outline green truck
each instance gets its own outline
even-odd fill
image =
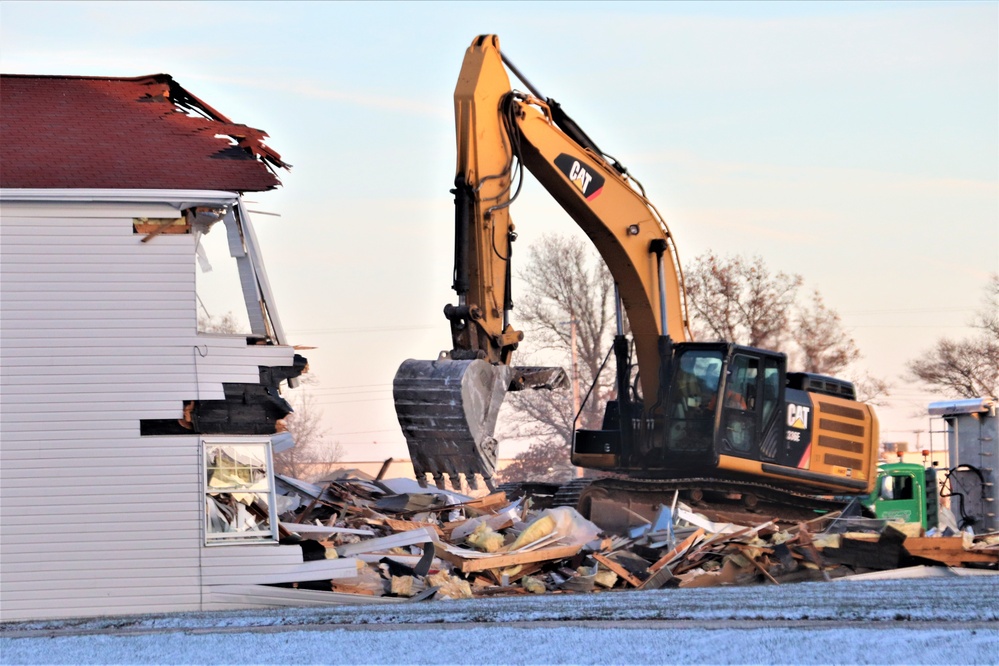
[[[901,462],[880,464],[876,487],[864,503],[880,519],[919,523],[927,530],[948,525],[962,531],[968,528],[977,535],[999,531],[999,506],[996,490],[997,476],[996,467],[999,456],[999,419],[997,415],[998,400],[993,397],[930,403],[929,414],[941,421],[942,427],[929,431],[945,435],[949,469],[938,469],[935,462],[929,466]],[[941,497],[948,500],[949,510],[941,506]],[[924,451],[924,461],[930,452]]]
[[[938,526],[939,520],[938,471],[936,467],[925,467],[916,463],[882,463],[878,469],[878,478],[875,488],[864,504],[873,511],[876,518],[891,521],[900,521],[908,523],[920,523],[925,531]]]

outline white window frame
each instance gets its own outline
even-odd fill
[[[236,545],[270,543],[277,544],[279,539],[272,445],[269,437],[256,436],[246,437],[202,437],[200,450],[202,465],[201,475],[203,487],[202,498],[202,510],[206,513],[203,525],[204,535],[204,545],[209,546]],[[217,531],[212,529],[211,496],[221,494],[260,495],[267,506],[268,524],[265,528],[228,531]],[[263,477],[250,485],[218,485],[218,480],[211,484],[208,476],[210,471],[219,468],[208,458],[214,447],[233,446],[256,447],[260,450],[258,458],[264,461]],[[237,469],[252,469],[254,465],[244,465],[234,462],[233,472]]]

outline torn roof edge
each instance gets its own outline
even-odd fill
[[[185,88],[169,74],[161,73],[130,77],[71,75],[45,75],[0,73],[0,77],[8,78],[116,81],[140,84],[152,84],[156,83],[166,86],[167,97],[172,104],[183,112],[196,112],[209,120],[230,126],[218,133],[231,136],[238,146],[256,157],[277,177],[276,169],[281,168],[290,170],[292,165],[283,160],[279,153],[265,144],[262,139],[270,136],[264,131],[241,123],[236,123]],[[245,129],[245,133],[240,133],[238,129]]]

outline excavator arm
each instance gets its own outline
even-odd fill
[[[620,309],[627,313],[639,367],[642,396],[648,411],[663,400],[659,392],[672,343],[689,340],[681,277],[674,241],[660,215],[622,165],[603,154],[554,101],[512,89],[496,35],[478,36],[466,52],[454,95],[457,147],[457,166],[453,192],[455,205],[455,257],[453,283],[459,301],[444,308],[451,327],[453,348],[434,361],[408,360],[402,364],[393,382],[396,408],[418,479],[430,473],[441,487],[446,474],[454,485],[463,474],[474,487],[476,474],[489,482],[495,469],[497,453],[493,430],[506,391],[527,388],[554,388],[565,384],[565,373],[555,368],[519,368],[512,365],[513,352],[524,336],[510,324],[513,244],[517,235],[509,211],[522,183],[521,168],[530,171],[592,241],[616,281]]]

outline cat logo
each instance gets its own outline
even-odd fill
[[[568,154],[563,153],[557,156],[554,163],[559,169],[576,187],[587,201],[591,201],[598,197],[602,191],[605,180],[596,170]]]
[[[803,430],[807,429],[811,408],[810,406],[789,403],[787,407],[787,426],[793,428]]]

